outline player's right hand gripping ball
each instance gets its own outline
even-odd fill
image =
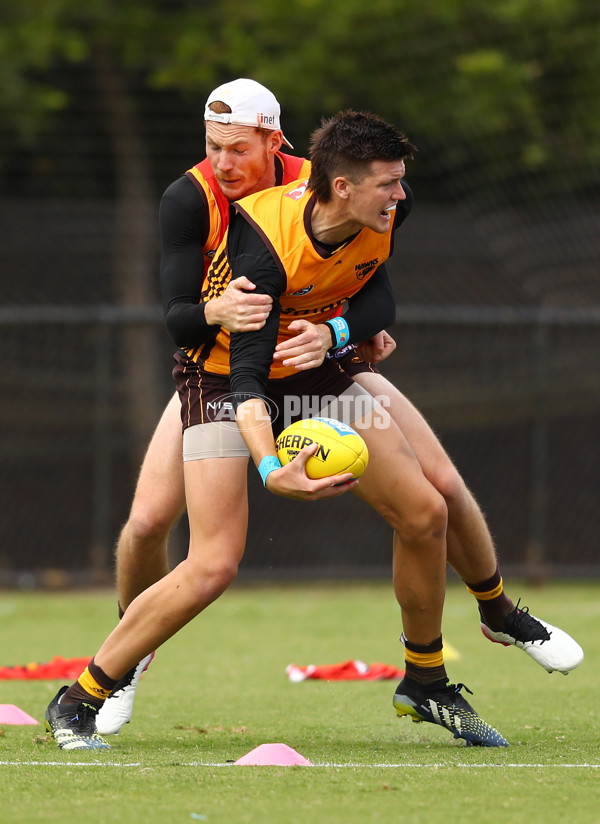
[[[286,428],[276,440],[279,460],[283,466],[295,458],[302,448],[316,442],[318,447],[314,455],[309,458],[306,465],[306,472],[309,478],[318,479],[328,476],[351,472],[354,479],[358,478],[366,469],[369,457],[366,443],[356,430],[344,423],[330,418],[311,418],[297,421]]]

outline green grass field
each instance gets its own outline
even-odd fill
[[[509,750],[466,748],[442,728],[396,718],[391,703],[395,682],[288,682],[286,664],[329,664],[355,658],[403,666],[398,610],[388,583],[255,586],[238,585],[160,650],[139,688],[133,722],[111,741],[111,752],[62,753],[46,735],[42,725],[0,727],[0,820],[5,824],[86,820],[99,824],[216,822],[277,824],[294,820],[343,824],[365,822],[534,824],[565,819],[571,824],[600,822],[600,756],[598,695],[600,638],[600,584],[551,585],[536,590],[510,581],[507,591],[530,606],[533,613],[572,632],[587,652],[583,665],[567,677],[546,673],[520,651],[491,644],[480,634],[474,601],[459,584],[449,587],[443,633],[460,657],[447,663],[451,680],[465,682],[474,693],[469,699],[484,719],[496,727],[511,743]],[[114,624],[116,609],[112,593],[5,593],[0,594],[0,666],[93,654]],[[15,704],[40,720],[60,681],[0,681],[0,703]],[[313,767],[245,767],[229,764],[261,743],[285,742],[312,761]]]

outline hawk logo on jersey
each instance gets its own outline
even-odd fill
[[[308,179],[296,188],[285,194],[285,196],[295,200],[299,200],[304,196],[307,187]]]
[[[373,271],[378,264],[378,257],[376,259],[366,262],[355,265],[355,273],[358,280],[362,280],[369,274]]]
[[[311,292],[314,288],[314,284],[311,285],[303,288],[298,291],[291,293],[286,293],[286,295],[297,296],[302,296],[307,294]]]

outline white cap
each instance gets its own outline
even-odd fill
[[[271,91],[254,80],[241,78],[222,85],[215,89],[208,97],[205,108],[204,119],[209,121],[248,126],[270,130],[280,130],[280,106],[276,98]],[[226,104],[231,108],[231,113],[215,113],[208,107],[217,100]],[[283,142],[292,149],[292,144],[283,135]]]

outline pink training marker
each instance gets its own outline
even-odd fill
[[[306,766],[312,766],[312,763],[292,748],[282,743],[261,744],[242,757],[235,761],[235,765],[260,765],[283,766],[299,765]]]
[[[16,706],[11,704],[0,704],[0,724],[13,725],[37,725],[39,722],[31,716]]]

